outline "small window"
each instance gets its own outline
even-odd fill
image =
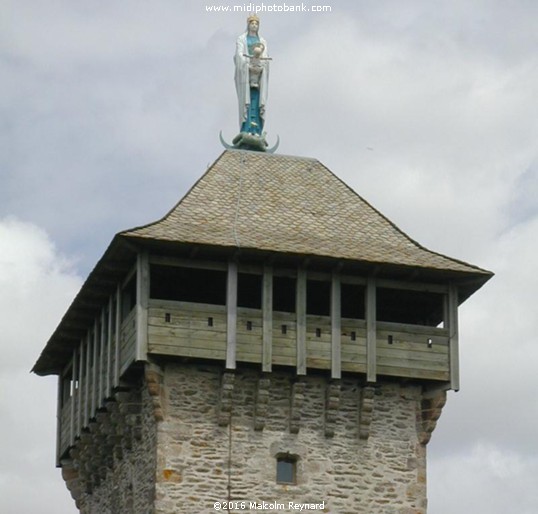
[[[297,458],[293,456],[289,455],[282,455],[277,457],[276,482],[280,484],[296,484],[296,478]]]

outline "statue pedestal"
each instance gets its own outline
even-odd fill
[[[233,140],[231,145],[227,143],[224,139],[221,131],[219,135],[222,145],[227,149],[237,149],[270,153],[274,153],[278,147],[280,142],[279,136],[277,136],[277,142],[270,148],[268,148],[268,144],[265,138],[265,132],[261,135],[244,132],[240,132]]]
[[[233,139],[232,143],[234,148],[248,150],[266,152],[268,145],[264,135],[254,134],[249,133],[245,132],[241,132]]]

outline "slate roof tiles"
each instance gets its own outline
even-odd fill
[[[164,218],[148,225],[123,232],[122,236],[228,247],[251,248],[270,251],[322,256],[384,264],[392,264],[460,272],[489,273],[476,267],[428,250],[411,239],[318,161],[313,159],[233,150],[224,152],[185,196]]]

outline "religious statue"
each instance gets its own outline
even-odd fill
[[[247,30],[237,38],[235,60],[235,82],[238,99],[240,130],[242,132],[261,135],[265,118],[265,109],[267,97],[269,70],[269,59],[267,53],[267,43],[259,34],[259,19],[255,14],[247,18]]]
[[[269,150],[263,130],[265,122],[265,115],[268,89],[269,69],[269,60],[266,40],[259,35],[259,18],[255,15],[250,15],[247,20],[247,30],[237,38],[234,60],[235,66],[235,83],[238,100],[240,133],[233,140],[233,146],[227,144],[222,137],[222,132],[220,137],[222,144],[227,148],[235,148],[260,151],[275,152],[280,140]]]

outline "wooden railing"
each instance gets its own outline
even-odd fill
[[[226,360],[226,306],[183,302],[151,300],[149,304],[148,329],[148,353],[207,359]],[[449,341],[448,330],[441,328],[378,322],[376,336],[376,366],[378,375],[435,380],[449,380]],[[237,362],[261,363],[263,347],[262,310],[237,308],[236,357]],[[367,364],[366,325],[364,320],[341,318],[341,367],[344,372],[365,373]],[[331,370],[331,317],[306,315],[306,368]],[[297,365],[296,324],[295,314],[275,311],[272,315],[272,365],[293,366]]]
[[[449,380],[449,335],[448,330],[441,328],[393,323],[383,322],[377,322],[377,370],[380,375],[384,375],[441,380]]]

